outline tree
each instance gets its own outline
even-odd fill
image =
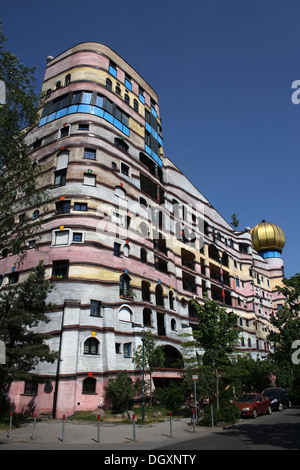
[[[6,96],[5,104],[0,105],[0,197],[1,201],[0,212],[0,250],[7,250],[13,253],[19,253],[21,258],[25,256],[26,240],[35,237],[39,230],[41,219],[32,220],[32,214],[28,215],[28,209],[33,206],[38,207],[45,201],[46,197],[37,187],[38,178],[41,173],[41,166],[33,162],[29,154],[26,139],[27,135],[37,123],[38,117],[38,98],[34,91],[35,80],[33,75],[34,69],[28,67],[21,63],[17,56],[5,50],[4,46],[6,39],[2,31],[2,26],[0,22],[0,80],[5,84]]]
[[[284,277],[283,282],[283,286],[277,286],[278,291],[284,295],[286,300],[282,308],[278,309],[275,315],[271,316],[271,324],[277,329],[268,334],[268,340],[274,344],[275,349],[273,357],[274,362],[290,371],[291,382],[294,389],[295,371],[297,367],[299,370],[299,365],[294,363],[293,358],[294,349],[292,345],[300,340],[300,275],[299,273],[288,279]]]
[[[108,384],[105,388],[107,398],[111,401],[113,409],[117,411],[123,411],[129,409],[133,406],[136,392],[133,383],[126,370],[117,373],[116,378],[109,378]]]
[[[150,377],[149,379],[150,383],[150,407],[152,404],[152,373],[155,368],[163,366],[165,358],[163,348],[162,346],[156,346],[156,342],[152,335],[150,329],[146,334],[144,340],[144,355],[143,352],[143,345],[139,345],[135,352],[133,357],[133,361],[139,369],[143,369],[143,356],[144,358],[144,370],[147,371]]]
[[[57,353],[52,351],[46,343],[48,336],[37,331],[36,328],[42,322],[48,323],[50,320],[46,313],[48,309],[53,309],[54,305],[45,302],[48,294],[53,287],[49,281],[45,280],[45,269],[41,261],[33,272],[29,275],[25,281],[12,287],[8,291],[0,293],[0,339],[6,344],[6,363],[0,365],[0,395],[4,393],[5,386],[15,380],[29,380],[34,379],[39,380],[38,375],[34,373],[34,369],[40,361],[53,362],[57,357]]]
[[[227,312],[226,308],[220,306],[219,302],[209,299],[205,299],[203,306],[194,301],[193,302],[199,320],[199,324],[193,329],[194,344],[204,350],[204,353],[202,358],[204,364],[216,367],[228,362],[228,356],[234,352],[234,343],[238,336],[239,331],[237,327],[237,316],[232,312]]]
[[[186,342],[189,349],[193,343],[196,349],[200,348],[205,351],[201,358],[204,365],[209,365],[215,377],[216,385],[217,406],[219,409],[219,368],[229,363],[229,357],[234,351],[234,341],[238,338],[237,317],[233,312],[227,312],[226,308],[220,306],[218,302],[210,299],[205,299],[203,306],[194,301],[193,302],[199,320],[199,324],[193,329],[193,342]]]
[[[233,213],[231,216],[231,221],[230,225],[234,228],[237,229],[239,225],[239,220],[237,218],[237,214]]]

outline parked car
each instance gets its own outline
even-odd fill
[[[240,411],[242,417],[250,417],[255,418],[259,415],[264,413],[271,414],[272,410],[269,398],[264,397],[263,394],[253,393],[244,393],[239,396],[233,403],[237,406]]]
[[[271,387],[273,388],[267,388],[263,391],[263,395],[269,398],[271,404],[272,410],[282,411],[285,407],[291,408],[291,401],[287,391],[283,388]]]

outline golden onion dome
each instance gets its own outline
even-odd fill
[[[265,250],[277,250],[281,252],[285,244],[285,236],[283,230],[278,226],[272,223],[263,221],[252,228],[250,232],[252,239],[252,245],[254,249],[258,252]]]

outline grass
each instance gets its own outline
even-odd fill
[[[164,408],[156,406],[145,406],[145,423],[149,424],[163,421],[170,418],[170,411]],[[124,412],[117,411],[111,410],[105,410],[105,416],[101,417],[101,422],[119,423],[127,424],[132,423],[132,419],[127,419],[129,418],[123,416]],[[81,411],[75,413],[72,417],[68,418],[71,421],[77,421],[91,423],[96,422],[98,418],[96,412],[88,411]],[[140,406],[132,409],[135,415],[136,423],[141,425],[142,421],[142,407]],[[176,418],[185,416],[182,413],[181,415],[177,414]]]

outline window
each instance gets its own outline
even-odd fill
[[[102,95],[98,94],[97,93],[96,99],[96,103],[94,104],[98,107],[103,108],[104,98]]]
[[[121,174],[125,175],[126,176],[130,177],[130,170],[131,170],[130,166],[126,164],[123,162],[121,162],[120,165],[120,170]]]
[[[159,283],[156,287],[155,291],[156,301],[156,305],[164,307],[163,294],[163,290],[161,285]]]
[[[129,90],[131,91],[132,89],[131,78],[126,72],[125,75],[125,87]]]
[[[120,249],[121,245],[120,244],[115,242],[114,245],[114,256],[119,257],[120,257]]]
[[[66,180],[67,170],[66,168],[58,171],[56,171],[54,173],[54,187],[64,186],[66,184]]]
[[[118,313],[118,320],[124,322],[131,322],[132,320],[132,312],[130,308],[126,307],[121,307]]]
[[[145,104],[144,91],[140,86],[139,91],[139,100],[143,103],[141,104]]]
[[[89,124],[83,123],[79,123],[78,126],[78,130],[88,131],[89,129]]]
[[[116,66],[111,60],[109,66],[109,71],[111,74],[112,75],[115,77],[117,76],[117,71]]]
[[[53,261],[52,268],[52,277],[56,278],[57,279],[64,279],[68,278],[69,261],[67,260],[61,260],[57,261]]]
[[[71,208],[71,201],[69,200],[65,201],[64,199],[64,201],[60,201],[56,203],[56,214],[58,214],[69,213]]]
[[[169,293],[169,306],[170,310],[174,310],[174,295],[173,290],[170,290]]]
[[[92,394],[96,393],[96,379],[93,378],[93,377],[89,377],[83,380],[82,389],[82,394]]]
[[[124,139],[119,138],[115,138],[114,141],[114,145],[120,149],[121,150],[127,153],[129,148],[129,147],[125,141],[124,140]]]
[[[143,311],[143,326],[146,327],[151,327],[151,317],[152,313],[150,309],[146,308],[144,308]]]
[[[171,320],[171,329],[172,331],[176,331],[176,321],[173,317]]]
[[[53,232],[52,245],[57,246],[65,246],[69,244],[70,234],[70,230],[68,229],[66,230],[58,231],[58,230]]]
[[[94,149],[89,148],[85,148],[84,151],[84,158],[86,159],[95,160],[96,158],[96,150]]]
[[[67,150],[63,150],[57,154],[56,169],[56,171],[63,170],[61,169],[65,169],[68,167],[69,151]]]
[[[96,176],[92,174],[88,173],[85,173],[84,176],[83,184],[86,185],[92,186],[96,186]]]
[[[85,203],[75,202],[74,205],[74,210],[81,211],[87,211],[87,203]]]
[[[131,343],[125,343],[123,349],[124,354],[124,358],[128,358],[131,357]]]
[[[71,131],[71,127],[70,125],[67,125],[63,126],[63,127],[59,129],[58,133],[58,137],[59,139],[62,138],[69,136]]]
[[[140,256],[141,262],[146,263],[147,263],[147,250],[145,248],[141,248],[140,252]]]
[[[106,89],[110,91],[112,90],[112,82],[108,77],[106,80]]]
[[[94,316],[99,317],[101,316],[101,305],[102,305],[100,301],[92,300],[90,302],[90,316]]]
[[[18,282],[19,278],[19,273],[15,272],[13,272],[9,274],[8,279],[8,283],[10,284],[14,284]]]
[[[100,353],[98,352],[99,346],[99,340],[93,337],[92,338],[88,338],[84,343],[84,354],[92,355],[96,355]]]
[[[138,112],[139,112],[139,107],[138,102],[135,98],[134,100],[133,103],[134,107],[133,105],[135,111]]]
[[[69,73],[67,76],[66,74],[65,81],[65,86],[68,86],[70,84],[71,80],[71,76]]]
[[[119,283],[120,290],[120,296],[123,297],[128,298],[130,294],[130,277],[126,274],[124,274],[120,276],[120,285]]]
[[[37,395],[38,389],[38,383],[34,381],[30,380],[32,381],[25,381],[24,391],[24,395]]]
[[[38,218],[39,214],[39,210],[35,210],[33,213],[33,218],[32,216],[33,220],[36,220]]]
[[[82,243],[83,241],[83,233],[81,232],[73,232],[73,237],[72,241],[76,243]]]
[[[126,94],[124,96],[124,100],[126,104],[130,105],[129,96],[130,95]]]
[[[123,226],[123,216],[117,212],[113,211],[112,214],[111,222],[117,225],[122,226]]]
[[[142,300],[146,301],[150,301],[150,283],[146,281],[142,281]]]

